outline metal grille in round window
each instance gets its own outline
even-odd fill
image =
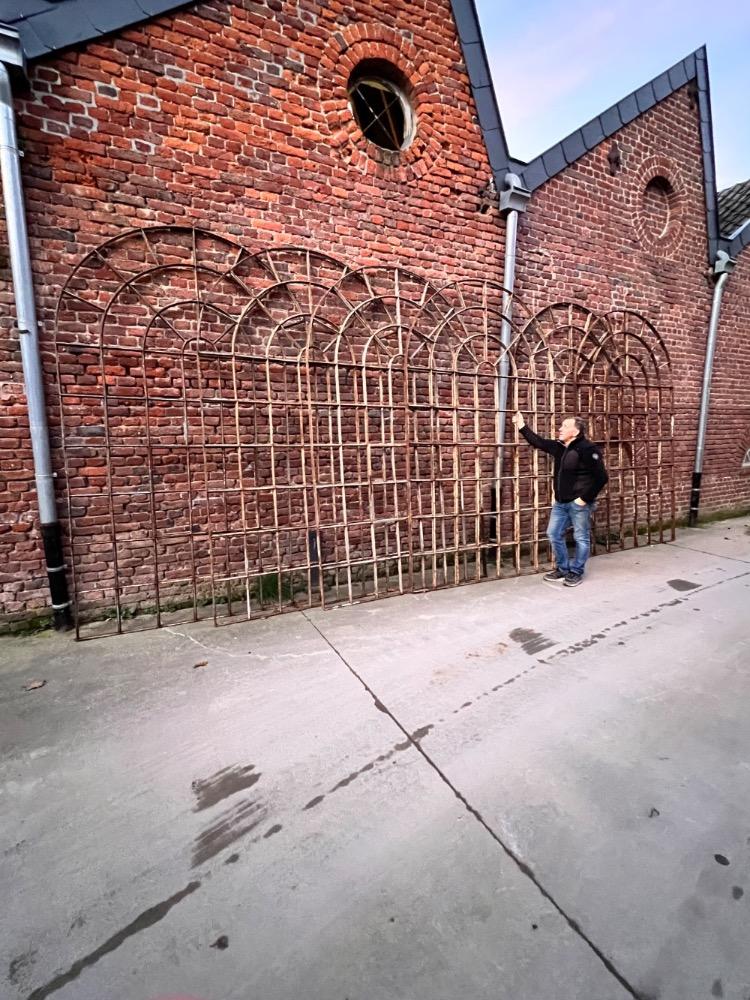
[[[392,151],[399,151],[408,147],[414,136],[414,115],[410,102],[403,89],[397,84],[386,78],[370,75],[357,76],[355,72],[349,87],[349,103],[356,121],[366,138],[381,148]]]

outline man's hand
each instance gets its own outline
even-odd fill
[[[525,421],[523,416],[519,410],[513,415],[512,421],[516,428],[520,431],[525,425]]]
[[[579,497],[574,499],[574,503],[579,506],[583,506],[583,507],[587,506],[586,501]]]

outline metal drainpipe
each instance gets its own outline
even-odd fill
[[[721,304],[724,288],[736,262],[724,251],[719,251],[714,267],[714,274],[718,276],[714,289],[712,305],[708,330],[698,428],[696,452],[692,483],[688,524],[692,527],[696,525],[698,518],[705,441],[707,426],[713,365],[719,322]]]
[[[17,143],[11,80],[7,62],[17,68],[23,68],[24,62],[20,42],[16,33],[3,28],[0,44],[0,127],[0,169],[18,327],[41,528],[55,627],[62,630],[72,627],[72,617],[63,557],[61,531],[57,517],[38,337],[38,332],[20,166],[20,154]],[[11,59],[5,60],[10,51]]]
[[[509,173],[504,178],[505,188],[500,192],[499,203],[500,213],[505,216],[506,224],[503,288],[503,316],[501,324],[501,343],[506,350],[500,361],[498,415],[499,477],[502,476],[508,389],[509,362],[507,352],[512,340],[512,297],[515,285],[518,214],[525,211],[532,192],[523,187],[520,178],[515,174]]]

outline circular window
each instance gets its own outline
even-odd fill
[[[353,115],[364,136],[380,148],[391,151],[399,151],[407,148],[413,140],[415,132],[415,119],[412,106],[407,93],[408,85],[396,68],[386,63],[375,61],[365,61],[357,66],[351,75],[348,86],[349,103]]]

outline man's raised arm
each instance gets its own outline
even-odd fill
[[[560,442],[553,439],[548,439],[541,437],[531,430],[526,424],[523,416],[520,411],[517,411],[511,420],[521,434],[530,445],[548,454],[553,455],[560,449]]]

